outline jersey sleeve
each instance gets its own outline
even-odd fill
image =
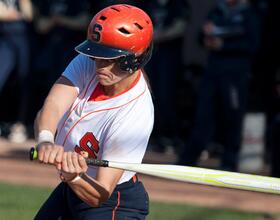
[[[103,148],[102,159],[112,161],[132,163],[141,163],[145,153],[153,125],[153,112],[151,111],[146,114],[140,115],[141,111],[137,111],[140,113],[132,113],[123,117],[123,119],[113,124],[104,141]]]
[[[95,62],[87,57],[83,55],[79,54],[74,58],[66,68],[62,75],[69,79],[77,89],[78,93],[83,89],[92,75],[95,71]]]

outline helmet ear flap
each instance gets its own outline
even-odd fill
[[[120,59],[119,63],[120,67],[121,70],[126,71],[130,73],[132,73],[139,69],[143,67],[147,64],[151,57],[153,48],[153,44],[151,44],[146,50],[146,51],[141,54],[141,55],[137,57],[136,58],[134,54],[127,55],[121,58]]]
[[[127,55],[123,57],[119,58],[120,59],[119,61],[119,65],[121,70],[126,71],[130,73],[132,73],[136,71],[138,68],[139,70],[139,65],[137,61],[137,59],[136,59],[134,54],[129,54],[131,55]]]

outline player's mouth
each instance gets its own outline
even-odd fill
[[[96,74],[98,78],[102,79],[106,78],[106,79],[110,78],[108,79],[112,79],[112,76],[109,74],[104,72],[107,70],[103,70],[101,69],[97,71]]]

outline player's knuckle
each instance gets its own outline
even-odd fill
[[[49,162],[49,158],[45,156],[42,161],[43,163],[47,164]]]
[[[76,169],[72,166],[70,166],[69,169],[69,173],[73,173],[72,174],[76,173]]]
[[[72,155],[72,159],[73,159],[77,160],[78,158],[78,156],[76,152],[73,152]]]
[[[87,166],[83,166],[85,167],[82,167],[82,173],[85,173],[87,170]]]
[[[65,165],[62,166],[64,172],[69,172],[69,168]]]
[[[78,175],[79,174],[83,172],[83,169],[80,167],[78,167],[76,171],[77,171]]]
[[[47,151],[51,151],[53,148],[53,146],[51,145],[47,145],[46,148]]]

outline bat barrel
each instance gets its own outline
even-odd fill
[[[91,166],[108,167],[136,172],[149,175],[186,182],[193,183],[223,187],[239,189],[261,192],[280,194],[280,180],[279,178],[260,176],[256,175],[214,170],[203,168],[173,165],[153,164],[141,164],[125,163],[94,159],[86,159],[87,164]],[[38,156],[38,151],[34,148],[30,148],[30,160],[36,160]]]
[[[203,168],[184,166],[173,165],[155,164],[144,164],[122,163],[109,161],[109,167],[117,168],[145,174],[159,177],[169,179],[191,183],[216,186],[219,187],[223,187],[235,189],[239,189],[260,192],[272,193],[276,194],[280,194],[280,179],[278,178],[247,174],[232,172]]]

